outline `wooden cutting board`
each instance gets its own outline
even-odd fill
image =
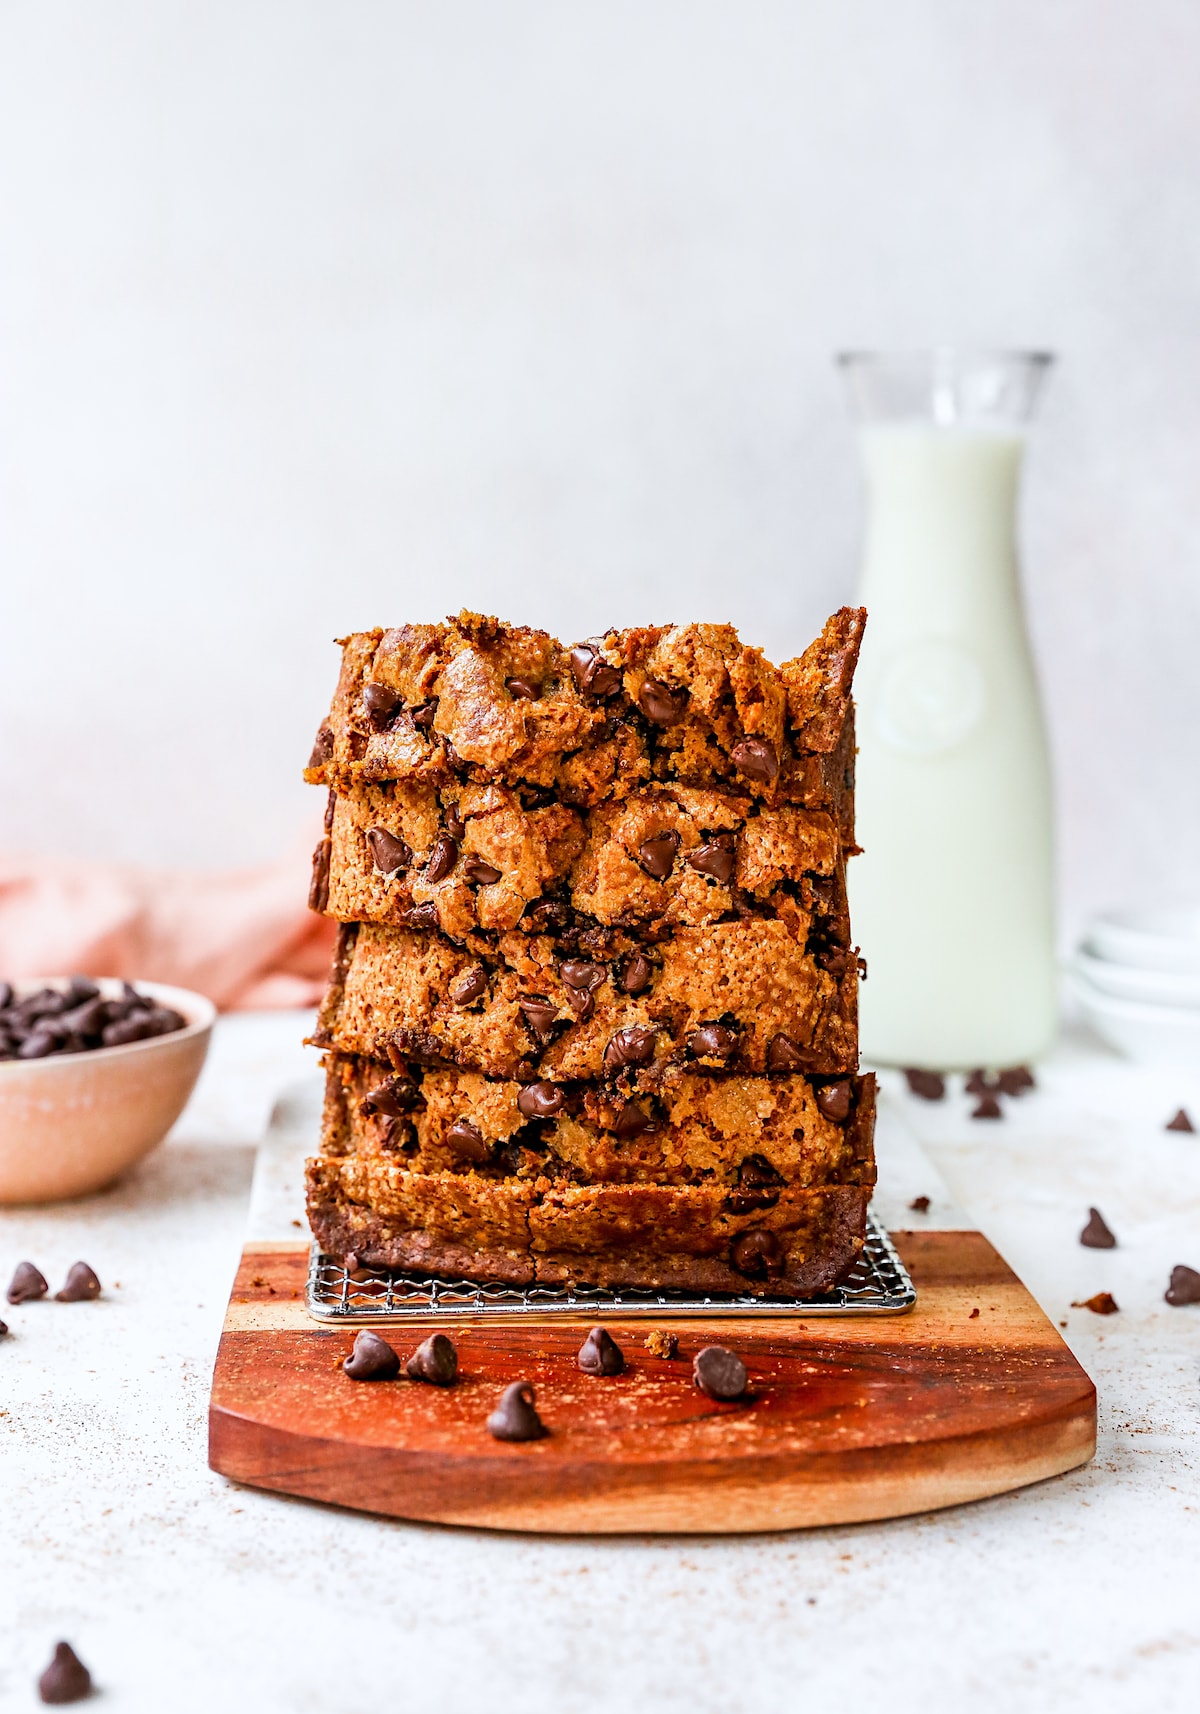
[[[1095,1448],[1095,1389],[1049,1320],[988,1241],[974,1230],[892,1232],[919,1294],[915,1310],[897,1318],[605,1321],[625,1353],[627,1372],[610,1380],[585,1377],[574,1362],[588,1322],[454,1323],[460,1379],[450,1391],[412,1382],[354,1383],[340,1370],[355,1330],[315,1324],[303,1308],[309,1250],[303,1241],[251,1240],[239,1267],[216,1363],[210,1409],[210,1462],[215,1470],[247,1484],[397,1517],[510,1530],[612,1533],[757,1531],[885,1518],[958,1504],[1036,1482],[1088,1462]],[[752,1386],[746,1400],[724,1405],[704,1398],[691,1382],[691,1357],[706,1343],[725,1343],[746,1361]],[[484,1424],[505,1385],[530,1380],[550,1437],[518,1446],[492,1440]],[[680,1359],[655,1359],[642,1343],[651,1325],[677,1332]],[[438,1321],[380,1329],[405,1357]]]

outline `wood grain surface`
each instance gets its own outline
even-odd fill
[[[409,1381],[354,1383],[340,1370],[356,1330],[316,1325],[304,1311],[307,1247],[259,1245],[243,1254],[218,1352],[210,1405],[210,1463],[215,1470],[247,1484],[398,1517],[511,1530],[605,1533],[758,1531],[896,1516],[975,1500],[1055,1475],[1088,1461],[1095,1447],[1095,1389],[1054,1328],[1003,1260],[978,1232],[892,1233],[920,1294],[913,1313],[892,1319],[605,1321],[625,1353],[627,1372],[608,1380],[587,1377],[574,1362],[588,1322],[444,1324],[459,1349],[459,1381],[449,1391]],[[550,1436],[538,1443],[504,1444],[489,1437],[484,1422],[506,1383],[530,1380]],[[709,1401],[691,1383],[691,1357],[706,1343],[722,1343],[739,1352],[750,1371],[750,1393],[736,1404]],[[379,1329],[405,1357],[438,1321]],[[677,1333],[680,1358],[656,1359],[643,1346],[652,1325]]]

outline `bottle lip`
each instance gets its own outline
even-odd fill
[[[1019,362],[1045,369],[1059,361],[1057,354],[1047,349],[1028,349],[999,346],[972,346],[937,345],[928,347],[866,348],[851,348],[835,352],[834,361],[839,367],[910,362],[952,362],[956,364],[983,362]]]

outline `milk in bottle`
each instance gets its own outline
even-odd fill
[[[868,503],[861,599],[869,618],[855,687],[858,706],[857,838],[864,850],[849,870],[852,920],[869,969],[860,996],[862,1054],[881,1062],[941,1069],[1012,1065],[1034,1058],[1050,1044],[1056,1023],[1051,779],[1040,703],[1022,610],[1015,536],[1016,503],[1027,418],[1047,359],[1035,355],[938,352],[910,358],[855,356],[842,359],[860,424]]]

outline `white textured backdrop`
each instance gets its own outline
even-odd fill
[[[454,4],[7,0],[0,11],[0,485],[0,846],[209,865],[259,860],[300,835],[314,808],[297,775],[335,673],[334,633],[473,605],[575,634],[639,618],[730,617],[776,656],[793,651],[854,587],[861,502],[854,450],[828,359],[838,345],[968,340],[1053,346],[1062,356],[1033,447],[1025,507],[1027,586],[1058,766],[1065,920],[1106,899],[1196,891],[1200,852],[1200,8],[1191,0],[970,0]]]

